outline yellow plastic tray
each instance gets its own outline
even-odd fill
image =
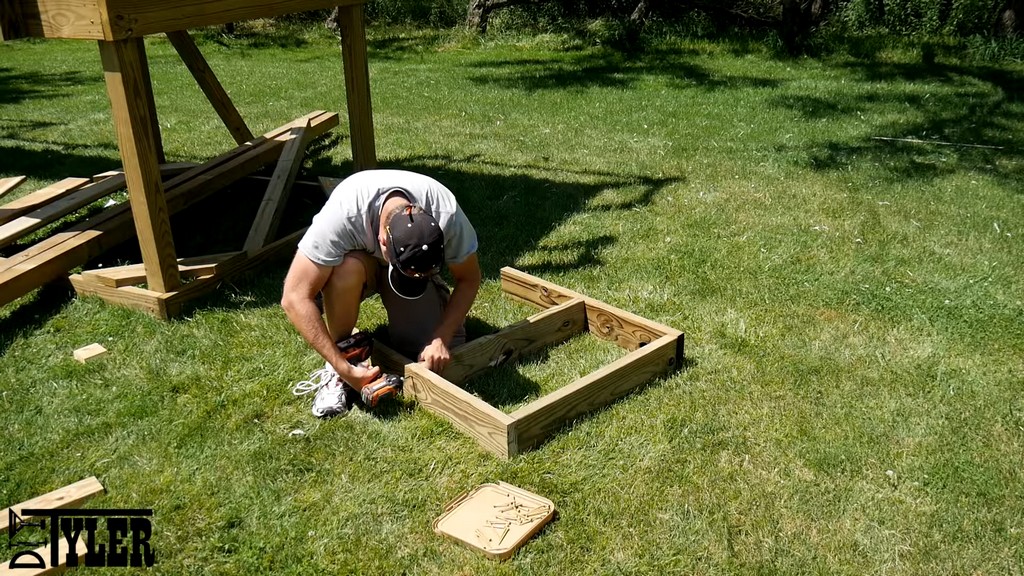
[[[451,538],[494,559],[503,560],[513,555],[515,551],[546,525],[555,515],[555,506],[550,500],[512,485],[500,482],[480,485],[456,498],[446,506],[444,513],[434,521],[433,526],[435,533]]]

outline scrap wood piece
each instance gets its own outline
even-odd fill
[[[106,355],[107,349],[98,343],[94,343],[75,350],[73,356],[76,360],[83,364]]]
[[[0,225],[0,247],[8,246],[28,234],[37,230],[125,187],[125,177],[121,174],[95,183],[91,183],[78,189],[64,197],[57,199],[26,214]]]
[[[302,163],[302,159],[308,141],[307,134],[309,126],[308,122],[303,126],[297,126],[290,131],[290,139],[284,147],[279,161],[269,183],[243,248],[248,253],[264,246],[276,233],[290,192]]]
[[[84,271],[80,274],[87,279],[91,279],[103,285],[114,288],[141,284],[145,283],[146,277],[144,264],[132,264],[121,266],[95,269]],[[243,257],[244,252],[231,252],[219,254],[178,259],[178,268],[180,276],[184,280],[210,275],[217,274],[229,263],[233,260]]]
[[[14,177],[0,178],[0,196],[5,195],[16,188],[24,182],[28,178],[25,176],[18,176]]]
[[[0,531],[6,531],[13,517],[12,512],[23,521],[32,517],[18,516],[17,512],[24,509],[50,509],[73,508],[77,507],[90,498],[105,491],[105,489],[96,477],[89,477],[69,485],[42,495],[0,511]]]
[[[242,144],[253,139],[253,135],[220,82],[192,38],[186,30],[166,32],[167,37],[219,116],[234,138],[237,144]]]
[[[24,551],[17,553],[8,561],[0,565],[0,576],[49,576],[63,573],[66,569],[67,559],[71,547],[66,538],[62,537],[55,542],[51,542],[32,551]],[[78,557],[78,565],[82,565],[88,552],[88,546],[84,537],[78,537],[75,543],[74,550]],[[52,547],[55,543],[57,547],[57,564],[51,564],[52,554]]]
[[[112,171],[92,176],[92,182],[62,197],[53,198],[47,203],[24,215],[0,225],[0,247],[8,246],[24,236],[80,209],[125,187],[126,179],[123,171]],[[179,174],[196,166],[194,163],[175,163],[161,165],[161,174],[165,177]]]
[[[67,178],[0,206],[0,224],[10,221],[69,194],[90,183],[88,178]]]
[[[128,204],[119,204],[100,213],[86,221],[53,236],[9,258],[0,265],[0,307],[51,281],[57,279],[76,266],[84,264],[90,259],[134,236],[132,216]],[[172,214],[179,211],[242,178],[275,158],[284,144],[280,138],[299,122],[310,121],[310,130],[316,137],[338,125],[338,114],[317,111],[293,121],[207,163],[171,179],[165,186],[168,211]]]

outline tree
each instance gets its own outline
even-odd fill
[[[466,24],[468,28],[475,30],[482,34],[486,33],[490,15],[493,11],[515,5],[519,5],[536,3],[540,0],[470,0],[467,10]]]
[[[996,35],[1007,37],[1015,37],[1019,35],[1024,27],[1024,0],[1006,0],[1000,8],[997,15],[995,30]]]

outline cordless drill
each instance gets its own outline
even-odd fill
[[[404,378],[398,375],[382,373],[379,378],[372,382],[363,386],[360,393],[363,402],[368,408],[373,408],[382,400],[396,396],[401,392],[404,382]],[[358,332],[336,344],[347,361],[355,366],[365,362],[365,366],[370,366],[369,360],[373,350],[373,337],[365,332]]]

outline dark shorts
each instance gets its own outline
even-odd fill
[[[392,347],[412,360],[416,360],[420,352],[431,341],[435,328],[439,324],[451,291],[440,276],[433,276],[424,295],[417,299],[411,300],[401,297],[394,292],[386,278],[388,268],[367,252],[352,252],[347,255],[355,257],[362,262],[366,271],[366,281],[364,285],[362,298],[366,299],[374,294],[379,294],[388,316],[388,331]],[[465,328],[463,324],[457,331],[449,345],[450,350],[466,341]]]

